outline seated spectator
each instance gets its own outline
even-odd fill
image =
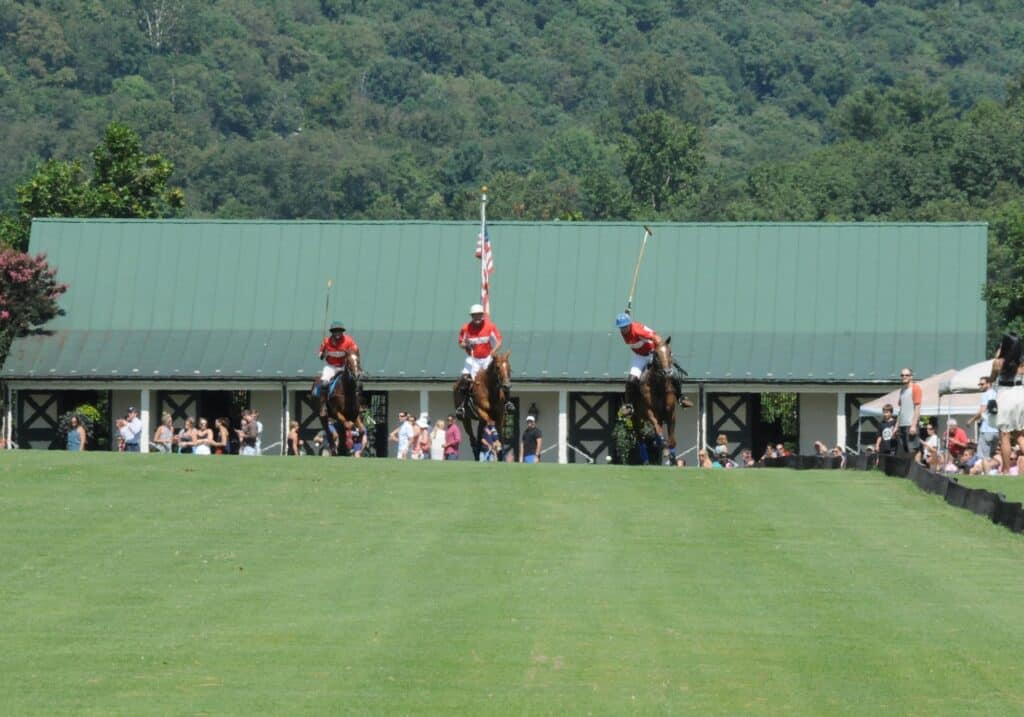
[[[828,457],[831,454],[827,445],[820,441],[814,441],[814,453],[815,457],[822,458]]]
[[[766,446],[766,447],[761,459],[762,462],[771,459],[777,458],[778,456],[775,447],[770,444]]]
[[[976,444],[969,442],[962,453],[959,460],[956,464],[957,471],[964,474],[971,474],[974,467],[981,459],[977,454]]]
[[[940,462],[939,439],[934,426],[932,423],[928,423],[925,428],[925,434],[921,442],[921,449],[917,456],[917,461],[937,471]]]
[[[837,444],[831,450],[830,454],[832,458],[839,458],[839,468],[846,468],[846,456],[845,452],[841,446]]]
[[[949,418],[947,422],[947,430],[945,436],[945,440],[950,457],[950,462],[954,463],[958,462],[968,443],[968,437],[964,429],[959,427],[955,418]]]
[[[778,443],[775,448],[776,453],[776,457],[780,458],[787,457],[793,454],[787,449],[783,443]]]
[[[706,450],[701,450],[698,454],[698,467],[703,468],[712,468],[713,464]]]
[[[751,449],[745,449],[741,452],[740,459],[737,463],[737,467],[745,468],[752,467],[756,464],[755,460],[753,458]]]

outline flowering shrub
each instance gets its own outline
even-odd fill
[[[13,338],[31,333],[56,316],[64,313],[57,303],[58,297],[66,291],[68,285],[57,283],[56,270],[49,267],[44,253],[34,256],[11,249],[2,249],[0,253],[0,364],[4,360]]]

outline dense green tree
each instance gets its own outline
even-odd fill
[[[698,175],[705,164],[699,128],[682,122],[660,110],[642,115],[636,120],[632,136],[625,136],[621,143],[621,152],[626,175],[630,182],[634,199],[641,205],[654,212],[666,210],[672,202],[681,201],[681,196],[694,190]]]
[[[124,217],[153,218],[170,215],[184,205],[181,190],[166,187],[174,166],[159,154],[144,155],[138,135],[133,130],[113,122],[107,129],[103,140],[92,153],[93,175],[87,178],[81,161],[48,161],[42,164],[32,178],[17,188],[18,214],[0,225],[0,242],[19,250],[26,250],[31,219],[39,217]]]

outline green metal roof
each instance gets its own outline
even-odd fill
[[[3,369],[3,377],[22,379],[101,377],[106,380],[165,378],[301,379],[319,372],[316,352],[323,324],[326,283],[332,278],[330,319],[342,319],[362,349],[364,367],[375,379],[450,379],[459,372],[464,355],[454,340],[471,304],[479,299],[479,262],[473,255],[478,225],[470,222],[366,222],[38,220],[33,225],[30,251],[45,252],[69,288],[61,303],[68,313],[47,324],[48,334],[17,339]],[[634,316],[672,338],[677,358],[694,379],[718,381],[892,381],[901,365],[911,365],[919,375],[975,362],[983,355],[985,327],[986,224],[658,224],[647,246],[634,302]],[[528,380],[619,380],[630,362],[613,320],[624,306],[643,232],[639,223],[489,223],[495,258],[491,311],[511,350],[514,376]]]

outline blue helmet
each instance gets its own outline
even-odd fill
[[[631,317],[625,313],[621,313],[616,319],[615,325],[619,328],[623,328],[627,327],[631,325],[632,321]]]

